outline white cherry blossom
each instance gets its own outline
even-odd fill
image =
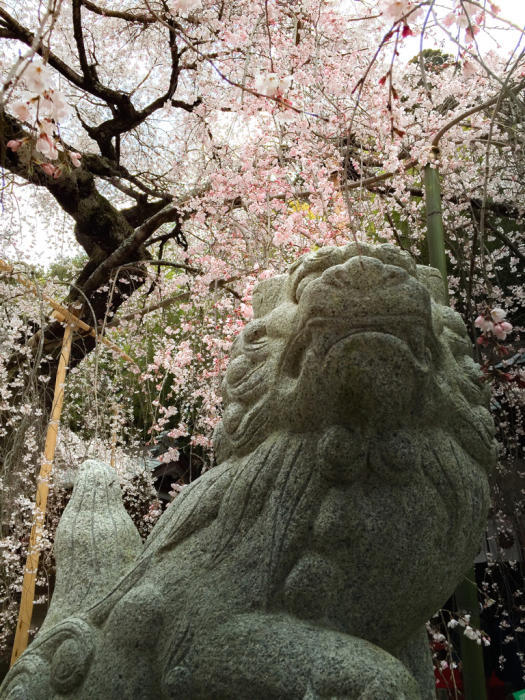
[[[51,76],[47,68],[42,63],[33,62],[28,65],[23,74],[23,78],[28,89],[33,92],[40,94],[51,87]]]
[[[414,19],[421,14],[421,8],[418,8],[414,13],[413,9],[417,8],[418,3],[411,0],[381,0],[379,7],[382,11],[383,15],[394,22],[396,22],[405,17],[410,13],[410,19]]]
[[[202,4],[202,0],[172,0],[169,5],[172,13],[190,12],[195,11],[201,8]]]
[[[31,118],[31,113],[28,102],[23,101],[19,101],[11,104],[11,110],[15,117],[16,117],[22,121],[29,121]]]
[[[292,80],[292,76],[289,76],[282,78],[277,74],[272,72],[260,73],[255,77],[254,86],[256,91],[269,97],[273,97],[283,93],[289,89]]]
[[[497,307],[493,309],[492,309],[490,313],[493,321],[496,323],[498,323],[504,320],[506,316],[507,315],[505,310],[501,308]]]

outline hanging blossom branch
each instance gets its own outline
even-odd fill
[[[90,11],[101,16],[122,19],[129,22],[134,22],[142,24],[151,24],[157,21],[156,17],[144,14],[135,14],[132,12],[114,10],[107,8],[102,8],[89,0],[81,0],[81,4]]]
[[[43,15],[38,28],[32,38],[29,49],[25,54],[21,54],[8,72],[6,79],[0,90],[0,109],[4,108],[10,97],[14,88],[23,75],[29,64],[30,59],[37,53],[41,53],[45,42],[49,43],[50,37],[60,13],[61,7],[63,0],[49,0],[48,6],[46,11]],[[5,33],[10,36],[9,28],[5,28],[0,25],[0,34]],[[5,11],[0,8],[0,18],[4,19],[9,16]]]
[[[489,107],[499,102],[504,94],[504,90],[502,90],[494,97],[480,104],[473,107],[459,115],[442,127],[436,134],[432,140],[431,145],[432,148],[437,148],[440,140],[444,134],[454,126],[470,116]],[[514,86],[507,88],[508,93],[512,94],[520,92],[525,86],[525,80],[522,80]]]
[[[431,149],[437,149],[440,140],[444,135],[448,131],[454,126],[470,116],[494,105],[500,101],[503,93],[501,90],[496,96],[462,113],[449,122],[440,129],[433,138],[430,145]],[[362,187],[368,187],[391,178],[399,174],[400,170],[395,170],[346,184],[346,189],[350,190]],[[525,80],[522,81],[507,90],[510,94],[519,93],[525,86]],[[403,167],[402,172],[405,172],[420,164],[417,159],[410,159]]]
[[[265,93],[260,92],[236,81],[224,74],[211,58],[199,50],[192,40],[186,33],[180,24],[175,23],[178,34],[184,43],[196,54],[204,61],[210,65],[220,78],[228,84],[254,96],[269,99],[285,109],[289,109],[299,114],[310,116],[328,123],[329,119],[318,114],[296,107],[290,102],[281,96],[281,85],[279,81],[274,94],[269,91]],[[147,6],[151,13],[156,16],[159,22],[167,26],[169,26],[165,19],[159,16],[151,7],[148,0],[145,0]]]

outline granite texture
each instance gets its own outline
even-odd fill
[[[81,610],[87,610],[105,595],[131,567],[142,551],[143,544],[139,533],[123,506],[120,488],[116,471],[104,463],[96,460],[85,460],[78,473],[73,494],[60,520],[55,536],[54,551],[57,568],[57,575],[51,604],[40,632],[51,627],[70,615]]]
[[[340,248],[323,248],[298,260],[286,274],[264,282],[254,292],[255,317],[237,338],[223,383],[224,417],[216,433],[217,466],[185,489],[163,515],[142,550],[112,489],[107,501],[100,490],[108,473],[97,463],[86,464],[59,531],[61,554],[57,590],[44,629],[10,672],[0,692],[1,699],[109,699],[208,698],[246,700],[345,698],[368,700],[433,699],[434,685],[424,627],[425,620],[447,599],[476,554],[488,507],[487,473],[494,460],[493,425],[487,408],[488,400],[461,318],[446,305],[437,270],[417,267],[409,256],[391,246],[350,245]]]

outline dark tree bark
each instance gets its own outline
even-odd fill
[[[145,261],[152,258],[146,246],[162,225],[172,222],[172,231],[156,237],[165,241],[170,238],[183,247],[187,246],[182,227],[184,216],[173,203],[171,195],[163,188],[151,186],[151,179],[131,172],[120,162],[119,144],[122,136],[139,126],[167,102],[189,112],[201,101],[190,104],[176,98],[180,72],[180,59],[185,49],[178,46],[176,24],[168,14],[165,19],[167,48],[171,57],[171,68],[168,83],[163,94],[149,104],[138,109],[133,103],[131,95],[103,84],[99,78],[96,65],[84,42],[83,15],[87,12],[114,17],[129,25],[146,27],[157,20],[152,15],[102,10],[94,3],[83,0],[71,0],[73,35],[80,70],[76,70],[47,48],[39,45],[37,50],[55,71],[77,88],[106,105],[112,117],[95,124],[87,124],[79,117],[82,125],[99,152],[82,152],[81,167],[64,169],[56,179],[5,145],[11,140],[35,138],[29,129],[6,111],[0,111],[0,164],[2,168],[36,186],[46,188],[61,209],[68,213],[74,221],[74,235],[89,257],[64,300],[64,304],[74,307],[81,318],[91,326],[113,316],[128,297],[143,285],[146,278]],[[51,357],[40,369],[52,377],[47,386],[52,386],[58,362],[63,331],[60,323],[52,322],[42,328],[36,329],[32,344]],[[30,47],[35,40],[35,35],[4,9],[0,7],[0,40],[15,41]],[[108,181],[136,201],[134,205],[119,209],[101,193],[97,185],[97,178]],[[78,364],[93,348],[96,341],[88,335],[75,334],[70,365]],[[11,373],[16,373],[20,358],[13,357],[9,368]],[[121,267],[133,265],[132,271],[119,272]]]

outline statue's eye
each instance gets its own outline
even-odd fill
[[[267,334],[266,325],[261,322],[252,322],[245,330],[245,342],[249,345],[260,343],[264,338],[265,340]]]

